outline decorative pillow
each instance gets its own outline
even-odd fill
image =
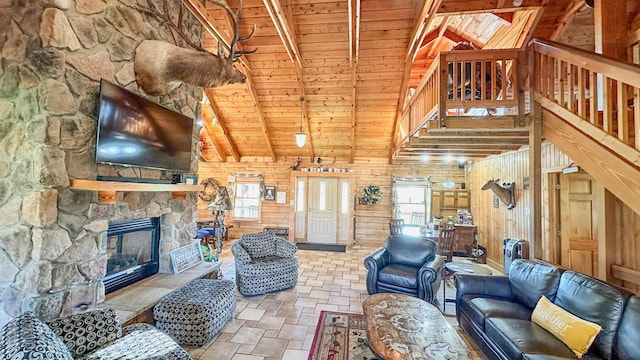
[[[66,317],[60,318],[48,323],[49,327],[63,340],[67,347],[73,354],[75,358],[79,358],[85,354],[93,351],[121,337],[121,326],[114,309],[99,309],[91,311],[72,315]]]
[[[272,232],[266,231],[262,231],[264,232],[249,234],[243,234],[241,237],[241,243],[243,247],[252,259],[257,258],[265,257],[274,255],[276,251],[276,245],[275,236]]]
[[[532,314],[532,321],[551,333],[565,344],[580,358],[586,353],[598,334],[602,329],[600,325],[584,320],[570,313],[549,301],[545,296],[542,296],[538,302]]]
[[[61,360],[73,360],[72,356],[60,338],[46,325],[41,321],[35,317],[33,313],[27,312],[9,321],[0,331],[0,359],[38,359]]]

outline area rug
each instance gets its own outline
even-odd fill
[[[308,360],[383,360],[374,354],[370,347],[366,336],[364,315],[360,314],[322,311],[316,329]]]
[[[295,243],[299,250],[310,250],[323,251],[342,252],[346,252],[346,245],[332,244],[326,244],[306,243]]]

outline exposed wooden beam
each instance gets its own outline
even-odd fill
[[[521,48],[527,44],[531,39],[533,35],[534,31],[538,24],[544,13],[544,9],[547,5],[548,0],[541,0],[541,6],[534,10],[534,14],[530,16],[526,24],[522,28],[522,30],[517,39],[516,43],[514,44],[514,48]]]
[[[302,64],[298,47],[294,32],[293,31],[289,24],[282,8],[278,0],[262,0],[270,17],[290,59],[298,68],[302,68]]]
[[[529,137],[529,131],[516,128],[514,129],[467,129],[467,131],[463,131],[462,129],[433,129],[428,131],[425,129],[421,129],[418,133],[418,137],[421,139],[443,139],[458,138],[462,137],[472,139],[494,139],[498,138],[503,139],[524,139],[528,141]]]
[[[419,146],[410,145],[406,145],[400,148],[401,151],[415,152],[424,151],[431,151],[454,150],[458,150],[462,151],[467,150],[487,150],[491,151],[496,150],[501,150],[505,151],[519,148],[521,145],[505,144],[460,144],[456,145],[452,144],[441,144],[437,145]]]
[[[421,149],[410,149],[403,148],[399,149],[399,154],[413,155],[430,154],[443,154],[450,153],[458,155],[467,153],[474,154],[484,154],[488,155],[495,154],[499,154],[503,152],[518,149],[511,147],[504,147],[492,149],[484,148],[458,148],[450,147],[452,148],[433,149],[429,149],[425,148]]]
[[[464,41],[470,42],[475,48],[477,50],[482,49],[484,45],[480,43],[475,39],[464,35],[467,35],[465,34],[460,35],[452,31],[448,28],[447,28],[445,32],[441,35],[452,41],[455,43],[458,43]]]
[[[511,12],[521,10],[530,10],[541,6],[544,0],[523,0],[521,6],[513,6],[513,1],[498,1],[500,2],[481,0],[470,0],[468,1],[461,1],[451,2],[443,1],[437,10],[437,14],[457,15],[492,12],[492,13]]]
[[[357,85],[357,66],[359,58],[360,23],[360,0],[349,0],[348,12],[349,12],[349,25],[350,30],[349,34],[350,46],[351,83],[351,133],[350,140],[351,144],[350,159],[350,163],[354,162],[356,143],[356,124],[357,114],[356,107]]]
[[[564,9],[554,25],[554,29],[550,36],[549,35],[549,40],[555,41],[560,35],[565,28],[568,23],[572,20],[577,12],[586,5],[584,0],[574,0],[573,3],[568,4],[566,8]]]
[[[226,162],[227,156],[222,146],[214,134],[215,134],[214,125],[212,124],[213,116],[208,116],[208,111],[205,112],[204,108],[202,112],[203,114],[203,130],[206,135],[211,141],[214,146],[219,157],[222,162]],[[208,104],[207,106],[202,106],[209,108]],[[213,112],[213,108],[211,107],[211,111]],[[217,117],[216,120],[217,123]]]
[[[416,19],[414,28],[411,34],[409,45],[406,52],[403,76],[400,88],[400,93],[398,98],[398,102],[396,106],[396,115],[393,123],[389,157],[389,162],[392,162],[396,147],[395,143],[398,121],[402,117],[402,113],[408,88],[412,65],[416,55],[420,49],[420,45],[425,36],[430,23],[433,19],[434,15],[443,0],[426,0],[422,9]]]
[[[303,78],[302,68],[302,64],[293,25],[293,13],[291,4],[287,8],[288,19],[278,0],[262,0],[287,53],[295,68],[297,79],[298,92],[301,99],[306,99],[306,95]],[[301,109],[304,119],[304,126],[303,131],[306,130],[307,138],[305,146],[307,147],[309,159],[313,161],[315,155],[308,113],[308,108],[307,101],[301,101]]]
[[[465,137],[445,139],[439,138],[434,138],[432,139],[427,137],[419,138],[413,138],[408,142],[404,144],[404,146],[417,147],[423,147],[443,145],[455,146],[462,145],[475,145],[490,146],[495,145],[499,146],[504,145],[511,145],[518,146],[525,145],[529,142],[524,138],[520,139],[504,139],[498,136],[493,139],[485,139],[469,138]]]
[[[508,26],[512,24],[513,20],[514,14],[513,12],[507,12],[503,13],[493,13],[493,15],[497,17],[503,24]]]
[[[225,124],[225,120],[222,116],[221,112],[219,108],[215,102],[216,101],[207,95],[208,99],[209,97],[211,107],[214,115],[216,116],[218,126],[222,129],[223,136],[229,147],[231,151],[232,155],[236,162],[240,162],[241,158],[236,146],[230,136]]]
[[[267,125],[266,121],[266,117],[262,108],[259,101],[258,95],[253,84],[252,77],[248,76],[246,80],[258,117],[261,127],[264,136],[273,162],[276,162],[277,158],[272,142],[270,132]]]
[[[442,0],[426,0],[422,9],[416,20],[414,28],[412,32],[406,55],[406,61],[411,64],[415,58],[415,57],[426,34],[426,29],[428,29],[430,23],[433,19],[435,11],[439,7]]]
[[[424,36],[424,37],[420,46],[421,48],[427,45],[438,38],[440,35],[441,26],[432,30]]]
[[[519,126],[514,117],[510,116],[502,117],[493,117],[489,116],[487,117],[448,117],[442,120],[448,129],[453,129],[458,130],[465,129],[469,129],[473,130],[483,128],[492,130],[517,128]],[[521,128],[526,129],[526,126]]]

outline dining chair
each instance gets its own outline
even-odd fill
[[[401,235],[403,234],[404,226],[404,220],[402,219],[392,219],[389,223],[390,236]]]
[[[438,253],[444,257],[446,262],[452,261],[453,248],[453,244],[455,231],[455,227],[451,224],[445,224],[440,230],[438,240]]]

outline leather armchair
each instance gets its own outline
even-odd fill
[[[437,244],[433,241],[426,238],[402,235],[398,236],[391,236],[386,240],[383,248],[368,256],[364,260],[364,265],[368,272],[366,282],[368,294],[372,294],[389,292],[405,294],[420,298],[432,304],[436,303],[436,294],[441,284],[442,278],[442,271],[444,264],[444,258],[437,254]]]

